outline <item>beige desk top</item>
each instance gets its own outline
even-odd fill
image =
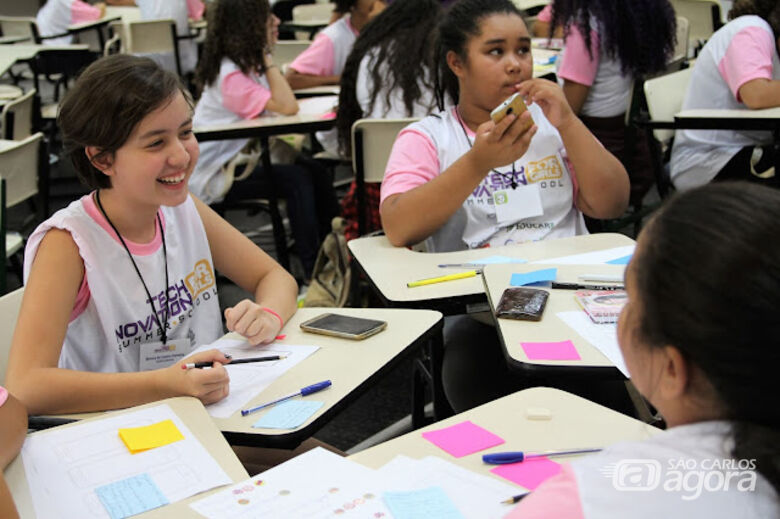
[[[509,319],[496,319],[501,336],[508,356],[515,361],[523,363],[547,366],[612,367],[613,363],[597,349],[557,317],[558,312],[582,310],[574,298],[575,290],[542,288],[550,293],[546,307],[541,321],[517,321]],[[553,267],[558,269],[556,281],[577,283],[579,275],[589,273],[622,276],[625,265],[556,265],[527,264],[515,265],[498,264],[486,266],[483,272],[485,287],[493,314],[504,289],[509,288],[511,275],[516,272],[521,273]],[[529,360],[520,344],[522,342],[555,342],[572,340],[582,360]]]
[[[117,13],[112,15],[106,15],[102,18],[95,20],[72,25],[68,27],[68,32],[79,32],[106,25],[114,21],[118,21],[121,17]]]
[[[120,17],[124,23],[141,20],[141,15],[140,8],[132,6],[106,6],[105,11],[105,18],[109,18]]]
[[[475,472],[505,480],[490,473],[491,465],[484,464],[481,458],[483,454],[508,451],[538,451],[605,447],[620,441],[642,441],[661,431],[658,429],[572,394],[556,389],[538,387],[521,391],[496,400],[350,456],[350,459],[372,468],[379,468],[400,454],[418,459],[427,456],[437,456]],[[444,428],[465,421],[469,420],[503,438],[504,444],[456,459],[422,437],[422,432]],[[550,411],[553,417],[548,420],[530,420],[526,415],[528,408],[542,408]],[[556,461],[563,462],[577,457],[558,457]]]
[[[694,109],[681,111],[675,115],[675,119],[712,118],[719,118],[732,119],[736,118],[759,119],[780,119],[780,106],[773,108],[752,110],[748,109],[741,110],[737,109],[733,110],[729,109]]]
[[[168,404],[187,426],[234,483],[244,480],[249,476],[200,402],[196,399],[188,397],[178,397],[148,404],[130,409],[112,412],[121,414],[138,409],[154,406],[164,403]],[[4,475],[12,494],[21,518],[24,519],[36,517],[26,478],[21,455],[17,457],[5,471]],[[188,503],[220,490],[222,486],[178,502],[133,517],[153,519],[158,518],[201,517],[189,508]],[[49,431],[38,431],[30,434],[38,435],[47,434]],[[91,418],[91,420],[99,420],[107,414]],[[69,427],[76,424],[68,424],[60,427]]]
[[[323,85],[325,86],[320,86],[298,89],[297,89],[292,92],[296,95],[339,95],[340,91],[340,85]]]
[[[376,286],[387,300],[397,303],[409,303],[465,296],[485,293],[480,276],[407,289],[407,282],[459,272],[465,269],[438,268],[437,264],[463,263],[495,255],[501,255],[524,259],[530,262],[561,256],[590,252],[634,244],[633,240],[621,234],[603,233],[499,247],[443,253],[420,253],[401,247],[393,247],[385,236],[360,238],[348,242],[349,249]]]
[[[83,50],[88,49],[88,45],[70,45],[58,46],[30,44],[14,44],[10,45],[0,45],[0,76],[4,73],[19,60],[28,60],[33,58],[40,50]]]

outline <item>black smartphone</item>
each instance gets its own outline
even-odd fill
[[[356,340],[364,339],[378,333],[386,328],[388,322],[382,321],[355,317],[331,313],[327,313],[314,318],[300,324],[300,328],[304,331],[312,333],[316,333],[349,339]]]

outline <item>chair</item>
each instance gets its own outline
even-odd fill
[[[35,17],[18,17],[0,16],[0,30],[3,36],[20,36],[27,37],[31,43],[40,43],[41,38],[37,27],[37,23]]]
[[[676,16],[676,43],[673,55],[670,60],[667,68],[671,70],[679,69],[681,64],[687,60],[688,58],[690,35],[690,24],[687,18],[680,16]]]
[[[170,19],[163,19],[159,20],[144,20],[132,21],[125,23],[115,22],[110,25],[114,35],[105,44],[104,53],[108,54],[111,47],[118,39],[120,43],[120,52],[131,54],[172,54],[174,58],[176,71],[180,77],[182,73],[175,21]]]
[[[351,129],[353,170],[355,174],[358,214],[358,228],[361,236],[365,234],[367,227],[366,216],[368,211],[365,187],[365,182],[372,182],[377,183],[382,181],[389,156],[398,133],[409,124],[418,120],[417,118],[404,118],[402,119],[359,119],[353,124]]]
[[[335,7],[334,3],[317,3],[313,4],[296,5],[292,10],[292,22],[321,22],[325,24],[329,21]],[[313,36],[312,32],[301,32],[299,31],[294,33],[297,40],[311,39]]]
[[[663,197],[667,194],[671,184],[668,173],[664,170],[663,163],[668,160],[674,135],[674,115],[681,110],[692,72],[692,67],[644,81],[644,92],[647,103],[649,120],[641,124],[646,127],[648,141],[650,145],[658,184],[659,195]]]
[[[272,62],[283,68],[290,63],[300,54],[310,46],[311,42],[310,40],[279,40],[276,44],[272,52]]]
[[[32,135],[34,109],[36,90],[32,89],[21,97],[4,105],[0,114],[0,123],[3,133],[3,138],[9,140],[20,140]]]
[[[4,384],[10,350],[12,339],[20,309],[24,290],[23,287],[11,292],[0,296],[0,385]]]
[[[6,202],[4,207],[8,208],[13,207],[24,201],[38,197],[38,218],[43,219],[48,213],[47,193],[48,189],[48,159],[46,147],[43,143],[43,134],[39,132],[23,140],[10,142],[4,141],[0,149],[0,175],[6,182]],[[8,233],[5,243],[10,244],[12,234]],[[16,251],[10,251],[6,246],[6,253],[12,254]]]
[[[677,16],[686,18],[689,23],[689,39],[696,42],[700,47],[722,24],[720,6],[718,2],[714,0],[670,0]]]

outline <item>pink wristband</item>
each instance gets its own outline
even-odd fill
[[[263,307],[260,309],[274,316],[279,320],[280,324],[280,331],[284,326],[284,322],[280,315],[271,309],[266,307]]]

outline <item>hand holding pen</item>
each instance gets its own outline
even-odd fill
[[[161,393],[161,399],[173,396],[192,396],[198,398],[205,405],[221,400],[229,393],[229,374],[223,365],[229,363],[230,359],[217,349],[212,349],[194,354],[184,359],[184,363],[204,363],[212,367],[209,369],[182,369],[180,362],[163,369],[150,372],[159,377],[157,383]]]

